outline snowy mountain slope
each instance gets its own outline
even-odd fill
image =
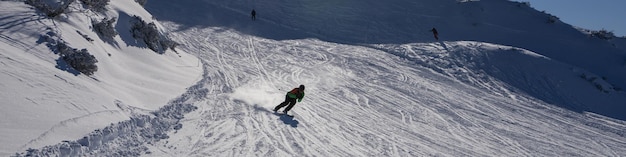
[[[626,85],[626,74],[619,72],[626,70],[626,52],[604,40],[592,38],[569,25],[561,22],[549,23],[550,15],[536,11],[522,3],[498,0],[457,2],[452,0],[428,0],[412,1],[404,0],[382,1],[314,1],[305,0],[295,1],[218,1],[157,1],[149,3],[146,7],[161,21],[170,21],[180,24],[180,30],[196,27],[225,27],[249,34],[275,40],[317,38],[327,41],[351,44],[403,44],[434,41],[432,35],[428,30],[437,26],[442,40],[449,41],[479,41],[517,47],[532,51],[585,72],[602,79],[608,88],[623,89]],[[600,114],[624,120],[623,113],[626,109],[622,104],[614,102],[601,108],[618,108],[619,112],[596,112]],[[596,107],[595,103],[577,104],[555,102],[555,105],[580,111]],[[254,8],[258,12],[258,21],[249,20],[249,11]],[[519,83],[511,82],[515,87],[524,90],[528,89]],[[526,91],[534,95],[544,95],[539,91]],[[545,101],[552,101],[551,98],[538,97]],[[181,15],[188,18],[176,18]]]
[[[428,43],[412,45],[398,45],[410,50],[423,49],[419,55],[401,57],[371,48],[331,43],[311,39],[278,41],[250,36],[238,32],[216,28],[192,29],[174,34],[179,40],[194,34],[203,34],[210,37],[188,42],[190,52],[198,52],[200,58],[206,59],[213,79],[204,87],[210,89],[206,100],[195,102],[199,109],[186,116],[182,129],[170,134],[170,138],[149,146],[150,156],[382,156],[469,156],[528,155],[565,156],[573,155],[592,156],[621,156],[624,144],[624,122],[603,118],[594,114],[573,112],[553,106],[511,88],[501,81],[488,75],[461,77],[452,75],[483,71],[480,67],[462,66],[476,64],[468,58],[477,58],[486,55],[519,57],[526,62],[543,62],[556,68],[548,71],[568,71],[567,67],[530,52],[509,47],[475,42],[445,42],[447,49],[437,43]],[[284,92],[300,83],[307,85],[307,98],[294,109],[295,118],[291,119],[273,114],[270,109],[281,102]],[[499,63],[484,62],[486,67],[500,67]],[[470,82],[476,86],[468,86],[462,79],[481,79]],[[457,61],[458,65],[446,64]],[[450,76],[443,75],[437,69]]]
[[[612,40],[612,42],[614,46],[623,50],[626,50],[626,37],[620,37],[622,38],[617,38]]]
[[[572,111],[601,113],[605,116],[623,118],[624,108],[623,104],[626,100],[626,95],[622,92],[617,91],[600,77],[577,67],[569,65],[523,49],[493,45],[494,44],[471,42],[463,42],[453,46],[447,46],[446,53],[435,53],[440,50],[424,44],[394,45],[381,45],[376,47],[387,52],[391,52],[425,67],[430,67],[435,71],[473,85],[493,92],[498,95],[509,96],[509,92],[521,92],[551,104],[556,104]],[[505,84],[498,84],[501,80]],[[439,44],[449,44],[443,42]],[[431,65],[436,64],[440,66]]]
[[[574,80],[578,77],[561,73],[572,73],[567,66],[531,52],[511,47],[477,42],[451,42],[399,45],[395,47],[387,45],[378,45],[378,49],[333,43],[311,39],[278,41],[250,36],[235,31],[218,28],[194,29],[173,33],[173,38],[184,42],[189,52],[194,52],[206,62],[205,79],[198,83],[200,90],[192,91],[189,95],[200,96],[200,99],[189,99],[179,103],[184,104],[190,103],[199,108],[180,121],[181,128],[172,130],[164,140],[159,137],[152,139],[120,138],[108,144],[115,147],[96,148],[94,152],[129,152],[151,156],[292,156],[296,155],[313,156],[453,156],[466,155],[470,156],[525,155],[568,156],[622,156],[625,122],[590,113],[578,113],[556,107],[518,91],[496,78],[479,73],[490,73],[486,67],[501,68],[509,67],[496,58],[515,57],[530,65],[546,64],[555,68],[545,72],[556,72],[557,76]],[[297,83],[307,84],[307,98],[293,110],[295,119],[275,115],[269,109],[281,101],[283,94]],[[401,52],[405,50],[406,54],[393,54],[378,50],[384,48]],[[122,134],[123,138],[133,134],[144,135],[132,129]],[[201,34],[212,37],[181,40],[197,34]],[[522,68],[510,73],[527,73],[532,68]],[[163,127],[158,125],[154,128],[146,127],[141,129],[157,130]],[[127,122],[134,126],[141,122]],[[543,86],[532,84],[535,89]]]
[[[103,42],[91,28],[91,20],[100,20],[106,16],[114,16],[121,12],[132,15],[138,15],[150,20],[149,14],[133,1],[126,2],[116,1],[111,3],[112,10],[106,14],[97,14],[84,9],[60,17],[54,21],[37,14],[33,9],[22,2],[1,1],[0,17],[0,61],[3,65],[0,69],[0,100],[2,105],[0,123],[0,155],[4,156],[30,148],[37,148],[57,143],[63,140],[77,139],[94,130],[116,122],[128,119],[132,115],[119,105],[124,103],[127,107],[153,111],[164,105],[171,99],[183,93],[187,87],[200,79],[201,68],[196,58],[183,52],[177,54],[171,53],[159,55],[143,47],[135,47],[123,44],[115,45]],[[78,75],[62,70],[57,66],[62,66],[59,55],[53,53],[41,40],[41,36],[49,32],[56,33],[73,48],[86,49],[98,60],[98,71],[92,76]],[[118,43],[125,43],[118,36],[114,39]],[[117,31],[121,34],[128,34],[128,31]],[[84,37],[88,37],[94,40],[90,42]]]
[[[391,25],[383,20],[395,18],[371,15],[375,20],[359,20],[357,14],[341,14],[356,19],[347,23],[342,19],[334,20],[333,11],[356,13],[381,5],[381,12],[400,13],[412,9],[413,4],[358,1],[339,1],[312,3],[314,1],[206,1],[150,1],[147,9],[169,30],[173,30],[171,37],[182,44],[179,48],[198,57],[204,66],[203,77],[184,94],[169,102],[167,106],[149,114],[141,108],[126,108],[130,112],[146,113],[93,132],[84,137],[42,148],[40,152],[54,155],[155,156],[624,156],[626,122],[617,118],[623,109],[615,106],[624,101],[624,92],[614,90],[602,91],[613,85],[601,79],[596,72],[523,46],[529,50],[496,44],[474,41],[460,37],[458,41],[431,42],[428,32],[416,36],[404,23]],[[459,7],[463,12],[452,12],[449,5],[472,5],[484,3],[453,3],[449,1],[419,1],[425,5],[419,7],[433,14],[418,13],[412,15],[426,18],[446,17],[451,24],[443,27],[444,32],[466,32],[460,23],[466,20],[465,15],[482,9]],[[269,110],[282,101],[285,92],[300,84],[307,85],[307,97],[290,112],[296,115],[294,119],[276,115]],[[508,25],[500,26],[500,33],[485,33],[477,38],[512,40],[510,35],[518,33]],[[568,38],[536,44],[533,35],[520,38],[541,48],[552,48],[553,43],[566,43]],[[362,42],[363,28],[357,27],[359,22],[371,24],[372,42]],[[316,18],[300,17],[293,13],[303,6],[310,7],[311,14],[325,13]],[[257,21],[249,21],[249,6],[255,6],[260,15]],[[606,51],[609,55],[583,56],[593,60],[613,55],[613,51]],[[590,48],[603,46],[603,42],[584,44]],[[504,5],[503,1],[484,1],[489,5]],[[325,24],[329,27],[316,31],[311,29]],[[608,105],[611,110],[598,107],[595,103]],[[565,31],[556,35],[578,36]],[[327,23],[309,23],[309,19],[323,21]],[[257,9],[262,5],[273,9]],[[542,20],[519,15],[530,20]],[[398,19],[413,19],[398,15]]]

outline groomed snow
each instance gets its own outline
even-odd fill
[[[569,156],[573,155],[594,156],[618,156],[622,153],[624,144],[623,121],[612,120],[590,113],[576,113],[538,100],[511,87],[488,74],[492,72],[482,67],[507,68],[498,59],[514,57],[529,65],[546,64],[555,68],[549,71],[567,73],[549,77],[559,77],[569,80],[580,79],[564,65],[528,51],[506,46],[466,41],[397,45],[372,48],[331,43],[311,39],[278,41],[260,38],[218,28],[191,29],[175,34],[179,39],[194,34],[205,34],[211,38],[188,42],[205,43],[190,47],[189,52],[214,52],[196,54],[207,61],[211,81],[204,83],[209,91],[205,100],[194,102],[199,109],[186,116],[185,120],[181,122],[183,128],[170,135],[168,139],[148,146],[151,156],[385,156],[474,156],[523,155]],[[284,93],[299,84],[307,84],[307,97],[293,109],[294,119],[274,114],[269,110],[282,101]],[[524,68],[508,72],[512,74],[521,73],[522,77],[538,77],[533,74],[526,74],[533,68]],[[392,49],[397,53],[392,54],[378,49]]]

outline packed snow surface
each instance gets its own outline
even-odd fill
[[[1,155],[26,154],[73,156],[424,156],[626,156],[626,116],[626,96],[622,89],[626,84],[624,48],[618,44],[622,39],[608,41],[590,37],[563,22],[547,23],[549,16],[520,3],[501,0],[478,1],[416,0],[365,1],[361,0],[325,1],[309,0],[283,1],[230,0],[180,1],[149,1],[144,9],[131,0],[111,1],[108,16],[119,17],[117,30],[123,30],[113,43],[100,40],[90,28],[89,16],[69,13],[66,19],[52,21],[38,16],[24,4],[2,1],[2,35],[0,39],[3,116],[0,132],[2,146]],[[57,56],[44,45],[35,43],[46,27],[63,30],[63,38],[75,47],[86,48],[99,59],[99,69],[94,76],[76,75],[55,68]],[[132,14],[153,21],[173,39],[181,44],[176,52],[168,51],[161,56],[129,40],[124,24]],[[285,93],[301,84],[306,85],[306,97],[290,111],[294,118],[270,111],[284,100]],[[435,41],[429,29],[437,26],[441,41]],[[96,39],[92,44],[75,32],[80,32]],[[257,10],[257,19],[252,21],[249,14],[252,9]],[[24,27],[13,23],[39,23]]]

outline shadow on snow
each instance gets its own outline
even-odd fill
[[[369,1],[361,3],[352,3],[345,1],[334,3],[321,3],[317,1],[263,1],[195,0],[183,0],[179,1],[152,1],[144,6],[158,21],[169,21],[178,24],[180,30],[195,28],[217,27],[235,30],[245,34],[276,40],[286,40],[316,38],[324,41],[363,46],[369,44],[401,44],[421,42],[435,42],[429,30],[433,27],[443,30],[440,37],[445,38],[438,42],[447,52],[451,47],[443,41],[477,41],[493,43],[504,45],[511,45],[533,51],[557,61],[576,66],[606,77],[614,81],[608,82],[620,87],[626,86],[626,76],[607,67],[616,67],[621,61],[606,61],[615,58],[623,58],[618,49],[608,46],[604,41],[592,40],[569,25],[562,23],[554,24],[550,27],[530,28],[520,26],[525,20],[510,21],[506,19],[499,19],[487,20],[489,18],[501,18],[501,16],[486,14],[479,10],[486,10],[496,9],[502,5],[493,5],[489,2],[459,3],[452,1],[427,0],[421,1],[430,4],[439,4],[446,9],[423,6],[408,0],[376,1]],[[579,108],[572,108],[569,103],[561,103],[551,97],[547,97],[541,92],[529,92],[542,100],[573,111],[580,112],[585,111]],[[457,25],[475,19],[464,15],[468,12],[478,14],[485,17],[477,19],[484,20],[474,24],[486,24],[484,25]],[[526,16],[530,8],[521,8],[511,12],[511,16]],[[626,118],[605,112],[595,112],[603,115],[623,120]],[[504,81],[522,89],[529,89],[512,80]],[[251,20],[250,10],[256,9],[257,15],[255,21]],[[555,38],[567,38],[568,42],[554,42]],[[560,34],[551,38],[546,38],[544,33]],[[546,15],[539,12],[534,12],[533,16],[541,17]],[[569,43],[588,43],[592,41],[596,44],[581,44],[573,45]],[[567,52],[579,56],[564,55],[560,52]],[[500,25],[507,27],[494,27],[493,23]],[[382,50],[389,53],[394,54],[388,50]],[[592,52],[607,52],[602,54]],[[382,15],[379,11],[386,11]],[[545,23],[535,24],[539,26]]]
[[[290,126],[295,128],[298,126],[299,122],[300,121],[295,120],[293,117],[283,114],[271,111],[266,108],[258,106],[259,105],[254,105],[253,108],[258,111],[266,112],[267,113],[271,113],[274,115],[278,116],[281,121],[285,124],[290,125]]]
[[[315,38],[326,41],[349,44],[412,43],[419,41],[434,42],[432,36],[428,31],[438,22],[415,25],[403,23],[407,20],[411,23],[418,23],[414,19],[409,17],[400,11],[389,12],[382,14],[368,10],[372,8],[384,7],[390,9],[386,2],[376,2],[351,4],[329,5],[324,3],[304,2],[286,2],[279,5],[273,5],[277,2],[257,2],[241,1],[231,2],[181,0],[183,1],[152,1],[146,4],[145,8],[160,21],[169,21],[179,24],[181,30],[197,27],[222,27],[232,29],[247,34],[277,40],[285,40]],[[256,20],[252,21],[250,13],[253,8],[257,11]],[[352,8],[348,10],[334,9],[343,6]],[[405,5],[407,1],[393,1]],[[441,19],[441,17],[429,17],[427,18]]]

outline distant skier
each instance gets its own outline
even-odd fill
[[[303,85],[301,85],[297,88],[292,89],[290,92],[287,92],[285,101],[280,104],[273,109],[274,112],[276,112],[281,108],[285,106],[287,106],[283,111],[284,114],[288,114],[287,113],[296,103],[296,98],[300,103],[303,98],[305,94],[304,92],[305,86]]]
[[[256,11],[253,9],[251,12],[251,17],[253,21],[256,19]]]
[[[438,42],[438,33],[437,29],[434,28],[434,27],[429,31],[433,32],[434,37]]]

